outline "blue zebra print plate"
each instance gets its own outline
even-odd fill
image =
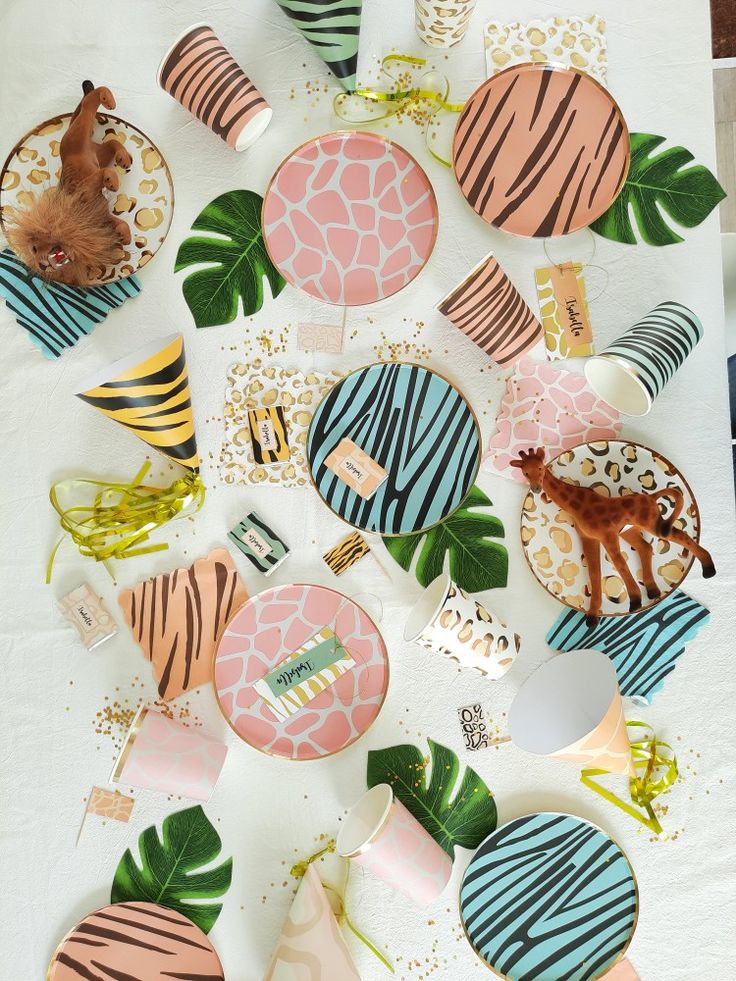
[[[355,371],[332,388],[315,411],[308,434],[307,453],[312,479],[326,506],[354,527],[387,536],[405,535],[426,530],[456,511],[474,483],[480,464],[481,449],[479,428],[474,413],[463,396],[450,382],[429,369],[408,363],[379,363]],[[327,465],[327,459],[347,437],[388,475],[370,497],[361,496]]]
[[[633,871],[621,848],[600,829],[576,816],[552,813],[540,813],[523,816],[499,828],[480,845],[465,873],[460,892],[460,915],[467,938],[478,955],[496,975],[509,981],[592,981],[604,975],[621,957],[631,941],[638,918],[638,891]]]

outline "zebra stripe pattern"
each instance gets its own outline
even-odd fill
[[[474,414],[460,392],[446,380],[426,368],[400,362],[375,364],[352,373],[329,391],[313,415],[307,441],[307,452],[312,478],[321,497],[332,510],[356,528],[387,535],[400,535],[418,532],[439,522],[457,509],[473,484],[480,462],[480,436]],[[362,497],[326,466],[326,460],[345,437],[349,438],[389,474],[369,499]]]
[[[228,533],[228,537],[256,568],[266,576],[270,575],[286,558],[290,551],[286,544],[255,512],[251,512],[234,528]]]
[[[118,601],[135,640],[152,664],[160,698],[168,700],[211,681],[215,646],[231,615],[247,601],[248,595],[227,549],[219,547],[189,567],[180,568],[144,581],[120,593]]]
[[[217,953],[201,929],[178,911],[148,902],[125,902],[109,905],[86,916],[62,942],[49,965],[48,981],[102,981],[102,977],[117,981],[170,981],[177,978],[193,981],[224,981],[223,969]]]
[[[464,333],[501,366],[512,364],[544,336],[542,324],[533,313],[492,254],[482,261],[459,286],[454,289],[438,306],[439,311],[458,329]]]
[[[160,86],[189,111],[232,147],[239,150],[244,149],[259,136],[270,120],[271,110],[263,96],[242,70],[209,26],[199,26],[193,28],[177,41],[162,63],[158,78]],[[254,127],[250,127],[259,115],[266,112],[267,116]]]
[[[362,8],[362,0],[276,0],[280,7],[291,19],[305,38],[314,48],[319,56],[348,92],[352,92],[356,87],[359,38]]]
[[[110,380],[77,394],[79,398],[130,430],[148,444],[182,465],[196,471],[199,465],[183,337],[179,334],[165,340],[163,346],[131,368],[124,368],[119,375]],[[113,373],[121,361],[110,368]]]
[[[594,649],[608,655],[616,670],[621,694],[647,704],[663,686],[664,680],[674,669],[679,658],[684,652],[686,643],[695,638],[700,630],[710,620],[710,611],[681,590],[675,590],[657,604],[642,612],[626,617],[603,617],[592,627],[587,627],[585,613],[569,610],[561,614],[547,635],[546,641],[554,650],[567,651],[582,649]]]
[[[628,133],[622,113],[608,92],[587,74],[559,66],[535,63],[513,66],[491,77],[470,97],[458,121],[453,144],[453,166],[461,191],[473,209],[486,221],[506,231],[525,236],[541,237],[565,234],[590,224],[608,208],[620,191],[628,170],[630,153]]]
[[[27,331],[32,341],[49,360],[57,358],[94,330],[95,326],[105,320],[109,311],[122,305],[127,299],[138,295],[142,288],[138,279],[133,275],[113,283],[84,289],[61,284],[47,282],[31,273],[10,249],[0,251],[0,296],[5,297],[7,308],[13,312],[19,325]]]
[[[513,981],[590,981],[601,977],[618,959],[631,941],[638,914],[638,895],[633,872],[620,847],[598,828],[574,816],[541,812],[518,818],[491,834],[479,848],[465,872],[460,892],[461,918],[469,940],[476,952],[498,976]]]
[[[325,554],[323,558],[335,576],[341,575],[356,562],[370,552],[370,546],[359,532],[355,531],[342,540]]]
[[[644,387],[653,402],[694,349],[703,335],[703,326],[696,314],[686,306],[674,301],[667,301],[660,304],[595,358],[616,359],[624,362]]]

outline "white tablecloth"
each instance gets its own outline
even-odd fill
[[[206,553],[252,507],[279,520],[294,553],[271,580],[336,583],[319,556],[346,531],[311,491],[225,487],[216,480],[226,367],[259,351],[257,331],[291,327],[279,363],[349,368],[373,361],[383,333],[392,341],[411,341],[418,321],[425,323],[417,343],[432,348],[429,362],[465,389],[480,418],[485,443],[492,432],[504,376],[433,310],[438,297],[491,248],[530,302],[535,302],[532,270],[545,262],[542,244],[499,234],[471,214],[449,172],[429,158],[414,124],[381,128],[422,160],[435,186],[441,210],[440,237],[428,267],[409,289],[369,309],[349,312],[346,352],[340,357],[299,355],[295,324],[335,318],[335,313],[289,287],[256,316],[222,327],[196,331],[173,270],[175,253],[199,210],[219,193],[240,187],[261,191],[285,154],[310,136],[336,128],[329,91],[308,95],[306,80],[328,82],[321,64],[272,0],[128,0],[114,5],[92,0],[3,0],[0,10],[0,112],[3,155],[30,125],[74,105],[84,77],[113,88],[120,113],[155,138],[169,161],[176,185],[176,211],[169,239],[141,276],[144,290],[59,361],[45,361],[2,306],[2,627],[0,653],[4,682],[0,727],[2,770],[2,979],[40,980],[57,941],[83,914],[106,903],[118,859],[142,829],[187,803],[140,791],[131,825],[92,825],[74,849],[84,799],[93,784],[105,784],[115,754],[111,738],[95,732],[95,717],[105,702],[155,694],[149,667],[122,622],[117,637],[92,655],[85,652],[55,609],[55,599],[87,578],[118,617],[117,590]],[[496,795],[500,823],[532,810],[560,809],[594,820],[622,843],[637,873],[642,909],[629,955],[644,981],[724,980],[733,975],[735,858],[728,805],[733,764],[734,508],[728,430],[718,218],[715,213],[675,248],[627,247],[597,239],[594,263],[607,269],[609,284],[590,310],[600,346],[663,299],[678,299],[696,310],[706,327],[701,345],[646,419],[629,423],[623,433],[663,451],[686,474],[700,502],[704,543],[713,550],[719,575],[706,583],[695,569],[685,588],[713,611],[712,623],[694,641],[650,709],[637,709],[678,751],[684,780],[668,798],[671,839],[662,843],[581,787],[574,766],[533,758],[510,746],[473,755],[463,750],[455,708],[477,699],[500,724],[520,683],[550,654],[543,637],[561,609],[534,581],[521,554],[517,532],[522,487],[487,474],[478,479],[506,526],[510,561],[509,587],[483,596],[490,607],[522,628],[523,652],[506,678],[494,684],[400,641],[405,612],[421,590],[382,553],[392,584],[367,560],[338,581],[343,591],[380,596],[391,659],[391,687],[383,712],[366,737],[337,757],[305,765],[271,759],[238,742],[220,717],[210,687],[191,695],[192,712],[230,743],[230,755],[213,799],[206,809],[234,860],[234,880],[212,935],[230,981],[259,981],[291,901],[290,863],[314,850],[319,833],[334,833],[338,818],[364,790],[367,750],[408,741],[426,748],[427,736],[452,747],[481,774]],[[72,475],[133,476],[146,452],[142,444],[72,396],[79,379],[148,340],[176,330],[184,331],[208,498],[202,514],[165,531],[171,550],[119,564],[119,586],[67,544],[61,550],[52,587],[43,584],[44,567],[58,527],[47,497],[50,481]],[[580,0],[570,8],[553,2],[479,0],[468,37],[444,59],[456,99],[465,98],[484,78],[483,19],[599,12],[608,20],[609,84],[633,130],[662,134],[691,148],[700,162],[715,168],[708,0]],[[157,88],[154,75],[163,51],[183,27],[208,19],[261,87],[275,110],[272,125],[252,150],[236,155]],[[396,978],[459,981],[486,974],[459,930],[456,889],[469,854],[461,850],[451,885],[435,908],[419,911],[374,879],[356,873],[350,899],[353,919],[396,963]],[[365,0],[361,48],[362,75],[390,50],[428,55],[414,33],[412,0]],[[381,980],[385,971],[359,943],[349,939],[363,977]],[[263,588],[264,580],[238,555],[235,560],[251,593]],[[589,257],[592,236],[582,232],[570,242],[570,257]],[[591,294],[601,272],[590,271]]]

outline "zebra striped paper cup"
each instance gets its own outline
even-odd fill
[[[238,65],[208,24],[198,24],[189,28],[175,41],[162,60],[157,75],[158,85],[238,152],[244,150],[256,142],[268,126],[272,117],[272,110],[263,96]]]
[[[685,306],[674,301],[667,301],[660,304],[601,353],[593,357],[586,363],[585,370],[587,381],[598,396],[622,413],[633,416],[643,416],[651,410],[654,401],[691,353],[703,335],[703,326],[696,314]]]
[[[464,333],[497,363],[505,367],[517,361],[523,354],[544,337],[543,327],[493,255],[489,253],[436,307],[458,330]]]

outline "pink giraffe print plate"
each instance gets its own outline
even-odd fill
[[[265,195],[262,216],[263,238],[270,257],[287,281],[317,299],[338,305],[351,306],[370,304],[395,294],[419,274],[432,253],[438,230],[438,208],[432,185],[421,166],[400,146],[376,134],[365,132],[336,132],[317,137],[297,149],[277,168]]]
[[[299,584],[271,588],[248,600],[230,620],[220,640],[215,656],[214,685],[221,711],[232,728],[247,743],[266,754],[294,760],[325,758],[349,746],[365,733],[379,713],[387,692],[389,679],[388,653],[379,629],[361,607],[338,592],[323,586]],[[292,714],[281,718],[262,695],[264,679],[324,628],[331,629],[354,664]],[[300,688],[311,683],[300,679]]]

